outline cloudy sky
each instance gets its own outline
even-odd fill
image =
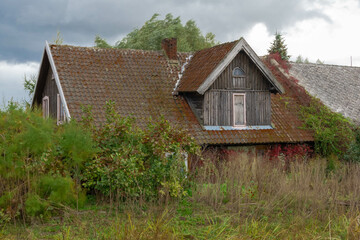
[[[292,61],[296,56],[301,55],[314,62],[319,59],[328,64],[350,65],[352,57],[352,66],[360,66],[360,0],[225,0],[184,0],[180,1],[170,0],[30,0],[0,0],[0,104],[5,102],[12,98],[18,101],[28,98],[22,87],[24,75],[37,74],[46,39],[51,43],[56,37],[56,32],[60,31],[65,44],[84,46],[93,46],[95,36],[99,35],[112,43],[120,39],[135,28],[139,27],[155,13],[161,14],[160,18],[171,12],[175,17],[180,16],[183,23],[192,18],[203,32],[212,32],[216,35],[216,39],[221,42],[232,41],[243,36],[260,56],[265,54],[272,40],[275,31],[281,32],[285,37],[289,54],[293,56]]]

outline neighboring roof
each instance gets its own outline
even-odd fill
[[[360,67],[356,67],[332,65],[320,64],[291,63],[290,74],[297,79],[299,84],[305,88],[310,94],[318,98],[333,111],[338,112],[358,123],[360,123]]]
[[[81,119],[82,113],[81,106],[91,105],[95,122],[99,124],[105,121],[105,107],[106,101],[111,100],[115,102],[119,114],[123,116],[132,116],[136,118],[136,123],[140,126],[145,126],[148,122],[149,117],[155,118],[162,115],[172,123],[189,132],[199,144],[249,144],[309,142],[314,140],[311,131],[301,129],[302,123],[297,117],[295,109],[286,107],[288,99],[284,99],[280,96],[272,94],[272,122],[275,129],[251,130],[204,130],[185,99],[181,96],[173,96],[172,93],[182,66],[190,55],[186,53],[178,53],[179,64],[169,61],[162,51],[151,51],[120,49],[106,49],[66,46],[50,45],[50,50],[70,113],[72,118]]]
[[[191,57],[190,61],[186,64],[185,71],[182,75],[176,90],[178,92],[197,92],[201,94],[204,94],[206,90],[210,87],[217,78],[240,51],[244,51],[257,66],[265,77],[276,89],[279,93],[284,93],[284,89],[248,44],[242,37],[240,40],[223,44],[210,48],[198,51]]]

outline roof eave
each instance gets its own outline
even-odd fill
[[[71,117],[70,114],[68,106],[64,95],[58,74],[56,67],[51,51],[49,43],[46,40],[46,50],[50,65],[52,69],[55,80],[58,90],[61,100],[64,106],[65,114],[68,121],[69,121]]]

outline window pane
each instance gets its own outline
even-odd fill
[[[234,125],[237,126],[245,125],[245,96],[243,95],[234,95],[234,104],[233,102],[234,110]]]
[[[233,69],[233,77],[244,77],[245,75],[245,73],[241,68],[237,67]]]

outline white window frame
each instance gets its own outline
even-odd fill
[[[233,110],[233,126],[236,127],[246,127],[246,94],[244,93],[233,93],[233,100],[232,104]],[[244,125],[235,125],[235,96],[244,96]]]
[[[49,98],[50,97],[46,96],[44,98],[43,96],[42,103],[43,117],[46,118],[50,117],[49,116]]]
[[[61,99],[60,94],[57,94],[57,124],[59,125],[64,123],[65,121],[65,113],[63,105],[61,101]]]

